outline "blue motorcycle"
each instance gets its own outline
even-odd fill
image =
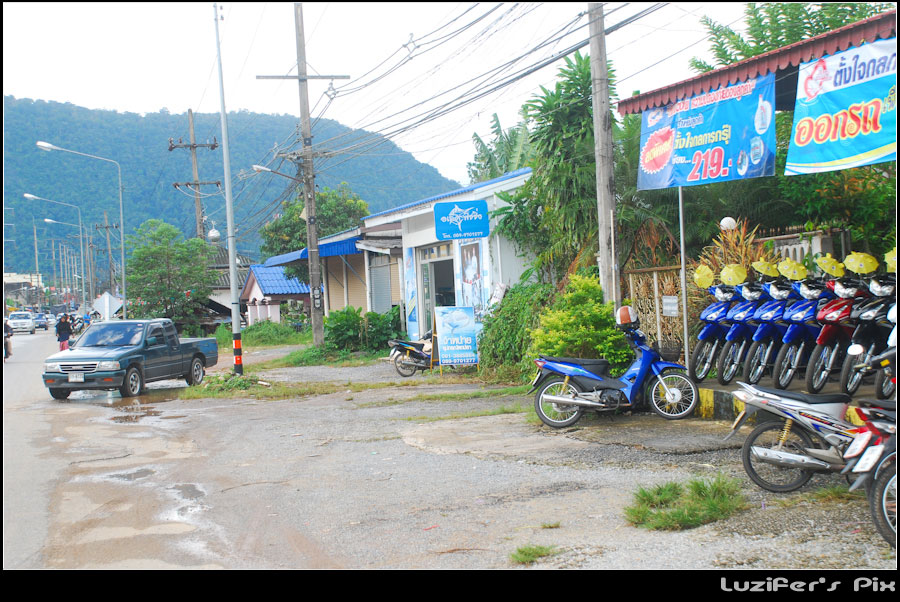
[[[718,355],[724,343],[728,328],[724,326],[726,316],[734,301],[741,299],[738,291],[732,286],[721,284],[706,288],[716,300],[702,311],[700,315],[701,321],[705,323],[697,337],[698,341],[691,355],[689,374],[692,380],[697,383],[702,382],[708,375],[712,367],[716,365]]]
[[[773,384],[776,389],[786,389],[800,369],[805,366],[818,337],[822,327],[816,318],[819,306],[836,296],[823,280],[807,279],[793,284],[797,293],[803,298],[786,309],[783,315],[783,321],[789,324],[782,339],[782,344],[773,366]]]
[[[616,311],[617,327],[623,331],[636,356],[635,360],[622,376],[615,378],[608,376],[609,364],[608,360],[540,356],[535,362],[539,369],[529,392],[537,391],[534,404],[536,412],[544,424],[556,428],[568,427],[576,423],[586,410],[606,412],[641,408],[645,401],[645,390],[651,409],[664,418],[673,420],[687,417],[695,410],[699,398],[696,386],[683,372],[687,369],[680,364],[664,361],[657,350],[647,344],[646,335],[638,329],[639,324],[636,314],[631,307],[625,306]]]
[[[757,310],[764,302],[770,300],[768,294],[760,283],[745,283],[735,286],[743,299],[735,304],[728,312],[725,319],[725,323],[730,325],[717,364],[717,379],[720,384],[727,385],[731,382],[743,365],[746,353],[752,342],[752,337],[757,327],[753,320]]]
[[[756,310],[753,320],[758,326],[752,336],[752,342],[748,350],[744,364],[743,377],[748,384],[756,384],[761,380],[767,368],[773,365],[789,325],[783,320],[785,310],[801,298],[789,281],[780,279],[763,283],[763,287],[771,300],[764,303]]]

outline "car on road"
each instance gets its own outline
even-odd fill
[[[8,317],[8,323],[14,331],[25,331],[34,334],[36,329],[36,325],[33,314],[29,312],[18,311],[16,312],[11,312]]]
[[[53,354],[45,360],[42,380],[54,399],[66,399],[74,390],[118,390],[124,398],[140,395],[148,382],[179,378],[184,378],[189,385],[197,385],[202,382],[207,368],[218,362],[218,346],[215,338],[179,338],[174,323],[168,319],[118,320],[92,323],[68,350]]]
[[[49,321],[47,315],[42,313],[40,313],[35,315],[34,320],[36,328],[40,328],[46,331],[49,329]]]

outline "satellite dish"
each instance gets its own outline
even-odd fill
[[[213,228],[215,229],[210,230],[208,234],[208,240],[213,243],[219,242],[220,238],[220,233],[217,229]]]

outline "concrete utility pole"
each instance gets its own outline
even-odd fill
[[[592,77],[592,101],[595,141],[599,248],[597,254],[600,281],[606,301],[620,302],[617,283],[617,260],[613,252],[615,198],[614,167],[608,72],[603,14],[603,3],[589,3],[590,56]]]
[[[299,92],[301,119],[302,154],[292,154],[291,158],[298,165],[298,178],[303,181],[304,199],[307,217],[308,256],[311,297],[311,321],[314,345],[319,346],[324,343],[323,310],[321,270],[319,256],[316,217],[316,206],[311,127],[307,83],[309,79],[349,79],[349,76],[322,75],[318,76],[308,76],[307,71],[302,10],[302,3],[294,3],[298,72],[298,76],[257,76],[257,79],[297,79],[299,83]]]
[[[188,109],[189,128],[190,144],[183,144],[180,138],[178,144],[174,144],[174,139],[169,138],[169,151],[179,148],[189,148],[191,152],[193,182],[174,183],[175,188],[182,186],[187,186],[193,190],[195,199],[195,208],[196,234],[197,238],[204,238],[205,234],[205,230],[203,224],[203,211],[199,188],[202,185],[209,185],[214,184],[221,188],[221,182],[199,182],[198,165],[196,151],[197,147],[204,147],[213,150],[218,147],[218,143],[214,136],[214,142],[210,144],[195,144],[195,134],[192,110]]]
[[[104,218],[104,222],[103,226],[95,225],[95,229],[98,230],[102,229],[105,230],[107,248],[109,276],[109,290],[110,294],[115,294],[115,283],[111,244],[110,240],[109,231],[112,226],[109,225],[106,211],[103,212]]]

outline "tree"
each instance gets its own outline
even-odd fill
[[[204,303],[211,293],[216,274],[208,268],[212,247],[200,238],[185,239],[179,229],[161,220],[152,219],[143,223],[134,235],[127,236],[126,240],[130,250],[127,273],[130,302],[129,313],[136,317],[167,317],[178,323],[194,324],[205,313]]]
[[[533,150],[529,140],[529,131],[526,123],[522,122],[516,127],[503,130],[500,124],[498,116],[494,113],[492,121],[492,130],[493,138],[489,143],[485,143],[477,133],[473,135],[473,141],[476,147],[476,155],[474,160],[467,165],[470,183],[484,182],[498,177],[526,166],[533,155]]]
[[[316,211],[317,231],[320,238],[341,232],[359,225],[361,219],[369,214],[368,204],[351,191],[347,183],[342,182],[337,190],[326,188],[316,194]],[[307,247],[307,222],[305,216],[305,204],[300,198],[283,203],[283,213],[276,219],[265,225],[260,231],[263,241],[260,252],[269,257],[300,250]],[[308,281],[308,267],[304,264],[286,267],[285,273],[290,277],[297,277],[303,281]]]

